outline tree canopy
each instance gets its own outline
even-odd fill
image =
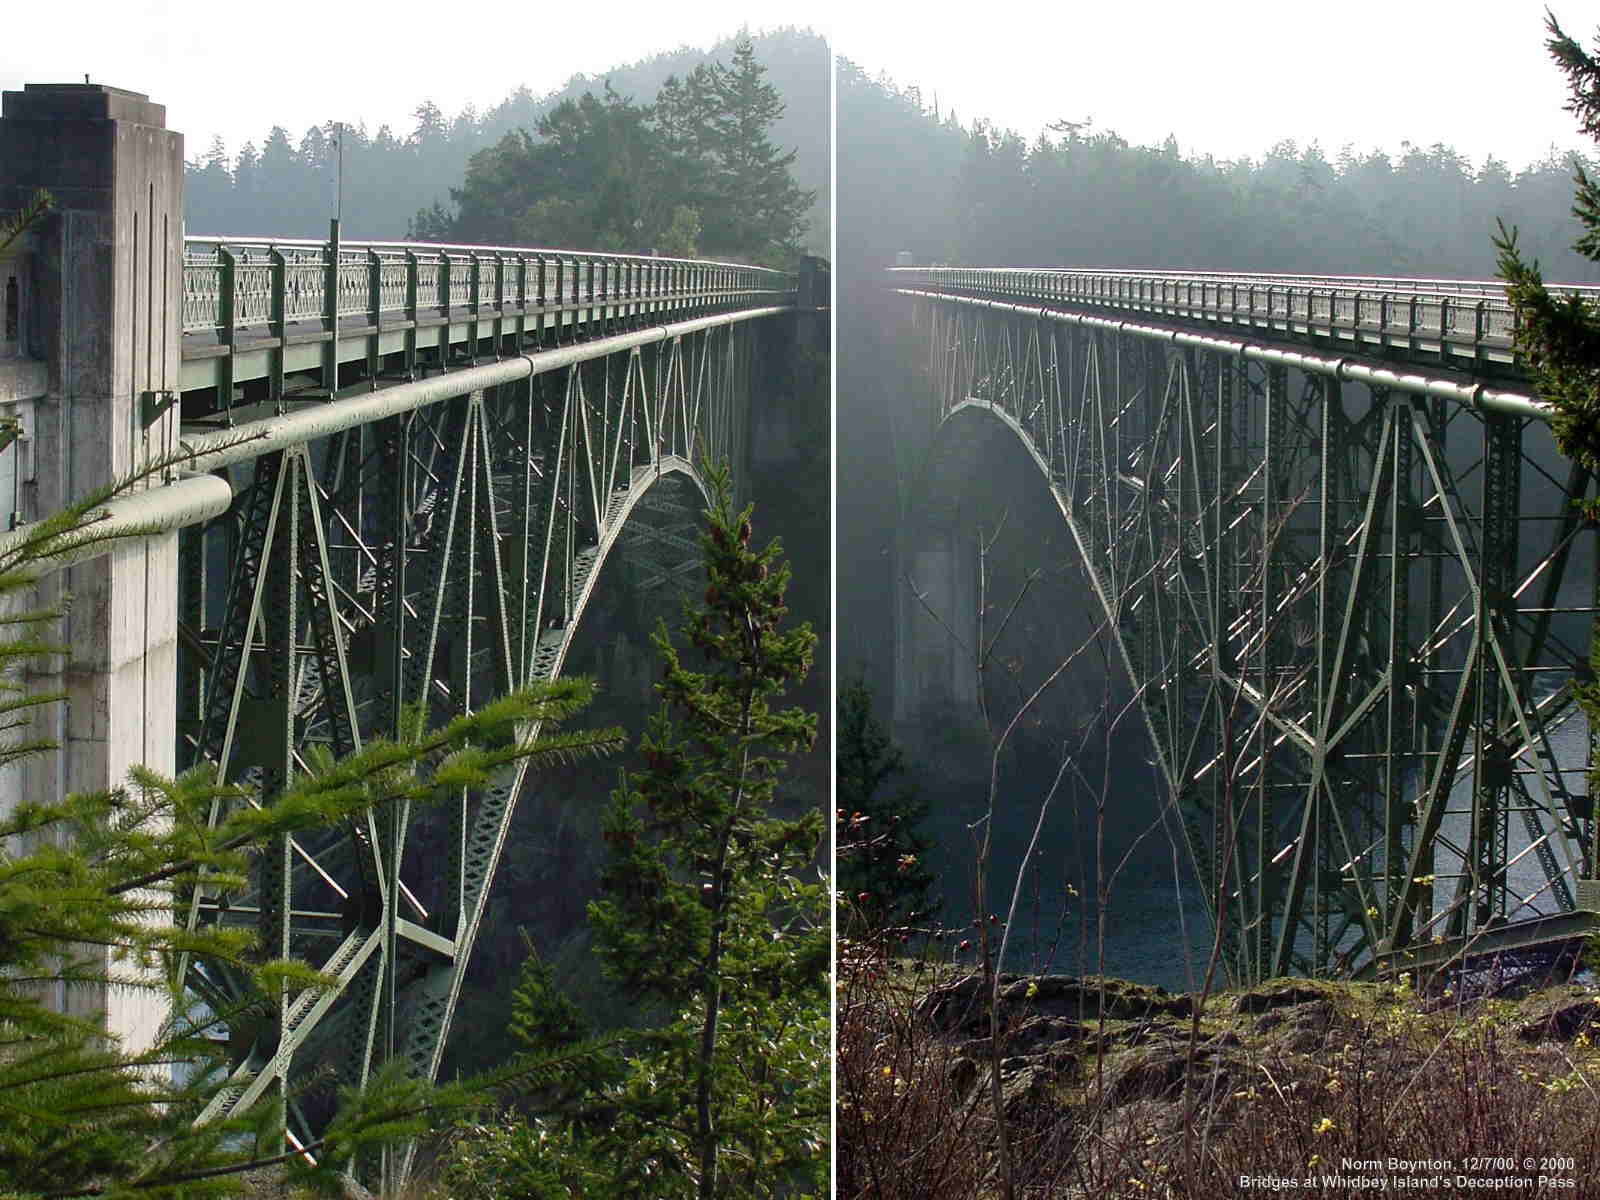
[[[723,257],[771,263],[784,263],[796,256],[814,194],[798,187],[790,173],[798,152],[775,147],[769,133],[786,108],[747,38],[735,46],[732,65],[702,64],[682,79],[669,76],[653,104],[639,105],[610,88],[564,101],[539,119],[535,135],[517,129],[470,159],[462,187],[450,189],[454,214],[437,205],[417,216],[410,229],[414,235],[434,240]]]
[[[239,236],[324,237],[335,210],[339,160],[343,162],[342,229],[346,238],[401,238],[421,214],[428,214],[424,230],[442,229],[451,220],[449,188],[462,186],[471,160],[479,152],[524,151],[523,135],[537,145],[540,123],[566,105],[583,111],[585,95],[593,95],[590,108],[577,114],[580,122],[595,116],[603,123],[619,115],[594,112],[608,107],[608,93],[639,111],[654,107],[669,79],[682,83],[720,58],[737,63],[740,39],[730,38],[707,50],[682,48],[614,69],[601,80],[577,75],[553,93],[537,96],[524,86],[482,112],[469,106],[452,116],[428,99],[416,104],[410,129],[385,125],[374,130],[354,113],[334,114],[296,139],[279,127],[233,151],[216,139],[186,169],[186,224],[190,232]],[[747,39],[782,107],[765,132],[771,145],[795,156],[788,170],[807,201],[801,207],[803,249],[812,254],[828,254],[829,205],[826,196],[831,160],[829,57],[826,43],[816,34],[791,28],[763,32]],[[674,231],[672,223],[678,207],[696,208],[694,201],[679,199],[667,206],[665,225],[650,231],[661,243],[619,242],[648,249],[695,243],[697,231],[687,222]],[[557,220],[573,216],[553,203],[545,215]],[[572,227],[555,224],[557,235]]]
[[[772,704],[809,669],[816,639],[807,625],[785,628],[783,598],[789,574],[778,543],[751,547],[751,509],[733,512],[724,476],[715,477],[703,549],[708,581],[704,605],[687,613],[679,643],[658,631],[662,706],[641,743],[642,767],[625,775],[601,818],[607,857],[600,896],[589,908],[596,954],[642,1028],[615,1033],[621,1050],[593,1057],[562,1084],[560,1118],[530,1122],[504,1113],[455,1145],[445,1175],[462,1200],[518,1195],[609,1195],[674,1198],[821,1196],[828,1182],[829,932],[825,889],[814,872],[824,815],[815,807],[793,820],[776,815],[772,800],[788,756],[811,745],[817,717],[798,708]],[[556,986],[548,966],[530,956],[513,1001],[513,1034],[545,1055],[573,1047],[587,1037],[589,1021]]]
[[[1526,257],[1519,241],[1519,230],[1502,221],[1494,241],[1500,273],[1517,313],[1516,349],[1533,378],[1538,394],[1553,405],[1552,427],[1559,449],[1594,478],[1600,478],[1600,306],[1580,295],[1554,296],[1546,289],[1538,260]],[[1600,58],[1587,52],[1547,13],[1547,48],[1566,77],[1569,91],[1567,110],[1577,118],[1580,130],[1600,144]],[[1576,191],[1571,211],[1582,229],[1571,250],[1589,262],[1600,264],[1600,183],[1592,174],[1593,164],[1573,163]],[[1578,700],[1592,728],[1600,719],[1600,686],[1591,678],[1577,686]],[[1591,649],[1591,665],[1600,661],[1600,631],[1597,627]],[[1588,501],[1590,517],[1600,515],[1600,501]],[[1600,783],[1600,770],[1593,770],[1591,788]],[[1600,869],[1600,854],[1591,860],[1591,871]]]

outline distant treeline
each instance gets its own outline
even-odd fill
[[[1172,137],[1160,146],[1134,146],[1110,130],[1063,122],[1031,142],[979,119],[964,127],[956,115],[928,108],[916,88],[901,89],[842,60],[839,78],[839,211],[842,264],[850,260],[845,244],[875,263],[908,249],[922,262],[1254,270],[1296,273],[1493,276],[1492,235],[1497,217],[1522,229],[1522,242],[1553,280],[1592,281],[1596,267],[1570,251],[1573,166],[1597,169],[1590,158],[1557,154],[1515,170],[1493,155],[1477,166],[1451,147],[1403,144],[1400,156],[1348,146],[1330,154],[1314,138],[1279,142],[1258,159],[1224,161],[1205,154],[1182,155]]]
[[[520,130],[535,135],[541,120],[567,101],[579,102],[586,91],[602,95],[608,85],[621,98],[650,103],[670,76],[686,79],[702,64],[733,61],[736,38],[729,38],[705,51],[685,47],[615,70],[602,79],[576,75],[559,91],[537,98],[524,86],[483,114],[469,106],[450,118],[432,101],[419,102],[410,131],[397,132],[386,124],[373,133],[362,123],[344,127],[342,231],[350,239],[400,239],[419,212],[450,203],[449,189],[462,185],[472,156]],[[286,129],[274,125],[259,147],[253,140],[231,155],[219,138],[186,169],[186,229],[193,234],[324,238],[336,207],[337,125],[331,120],[306,130],[296,143]],[[756,57],[786,108],[767,133],[776,148],[797,153],[791,169],[797,188],[815,193],[802,243],[810,253],[826,254],[829,243],[830,93],[828,48],[822,37],[808,31],[785,29],[751,37]]]

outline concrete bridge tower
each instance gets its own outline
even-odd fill
[[[30,521],[55,512],[107,480],[124,478],[176,444],[182,298],[183,139],[165,127],[165,108],[134,92],[86,83],[33,85],[5,94],[0,112],[0,212],[21,210],[37,188],[49,190],[55,203],[2,283],[28,301],[0,383],[0,399],[21,419],[26,437],[12,451],[21,519]],[[137,539],[41,581],[34,602],[43,606],[71,600],[59,639],[68,649],[31,682],[38,690],[65,692],[66,703],[35,709],[36,733],[61,747],[0,779],[0,804],[115,788],[133,763],[172,773],[175,745],[173,678],[176,655],[177,534]],[[166,1013],[159,997],[90,989],[64,998],[70,1012],[102,1012],[130,1049],[146,1043]],[[7,493],[0,512],[13,508]],[[158,478],[137,486],[160,487]]]

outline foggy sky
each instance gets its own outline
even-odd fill
[[[1330,4],[1283,4],[1275,0],[1225,0],[1218,4],[1179,3],[1175,0],[1118,0],[1114,3],[1057,5],[1040,15],[1035,4],[991,5],[968,9],[963,20],[913,19],[903,11],[861,4],[833,24],[833,48],[874,77],[881,71],[967,123],[982,116],[1031,140],[1052,121],[1093,119],[1096,129],[1113,129],[1134,144],[1156,144],[1172,133],[1184,154],[1259,158],[1279,139],[1318,140],[1330,160],[1345,143],[1397,153],[1403,138],[1423,147],[1442,141],[1480,165],[1490,152],[1509,162],[1513,173],[1555,146],[1592,152],[1566,111],[1564,80],[1544,49],[1543,0],[1471,0],[1457,4],[1348,0]],[[1595,34],[1593,6],[1554,0],[1550,5],[1566,32],[1588,47]]]
[[[468,102],[486,109],[521,85],[545,95],[578,73],[594,75],[681,45],[707,46],[741,28],[811,27],[871,75],[883,72],[967,121],[981,116],[1033,138],[1051,121],[1091,119],[1141,145],[1175,135],[1184,153],[1259,157],[1278,139],[1318,140],[1331,159],[1343,144],[1399,152],[1401,140],[1452,145],[1477,164],[1492,152],[1517,169],[1553,147],[1591,149],[1575,134],[1561,78],[1543,49],[1542,0],[1437,5],[1350,0],[1334,5],[1283,5],[1271,0],[1230,0],[1217,6],[1138,0],[1107,4],[982,6],[962,9],[843,5],[834,0],[710,0],[690,6],[625,4],[456,13],[409,0],[343,5],[286,0],[267,9],[200,4],[193,0],[87,0],[66,30],[59,9],[37,4],[9,12],[0,46],[0,86],[91,79],[139,91],[168,106],[169,126],[183,131],[191,158],[219,134],[232,150],[281,123],[296,141],[308,126],[336,119],[409,131],[415,105],[430,98],[452,117]],[[1590,10],[1569,0],[1556,0],[1556,14],[1585,45],[1594,37]]]
[[[272,125],[282,125],[296,144],[308,127],[331,121],[365,122],[371,135],[385,122],[402,138],[414,126],[412,112],[424,100],[433,100],[449,118],[471,102],[482,112],[524,84],[538,97],[560,88],[575,74],[596,75],[686,45],[705,48],[747,26],[753,33],[790,25],[820,27],[804,5],[780,0],[700,0],[691,6],[658,4],[505,6],[451,9],[409,0],[360,0],[348,4],[285,0],[266,6],[205,5],[192,0],[89,0],[77,8],[70,29],[62,29],[62,10],[46,5],[9,6],[0,39],[0,89],[17,90],[25,83],[94,81],[145,93],[167,107],[167,126],[185,133],[185,155],[194,160],[218,134],[233,153],[248,139],[260,146]]]

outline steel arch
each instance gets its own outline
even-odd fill
[[[183,535],[181,711],[188,758],[210,757],[233,779],[256,778],[269,795],[317,741],[340,753],[397,728],[401,706],[425,697],[434,720],[447,719],[523,683],[558,677],[604,563],[664,487],[677,520],[705,494],[704,464],[745,462],[759,321],[711,322],[492,387],[480,389],[221,467],[239,485],[229,514]],[[400,1056],[422,1078],[436,1071],[526,767],[523,763],[482,796],[462,797],[444,813],[378,812],[342,830],[283,840],[248,893],[226,897],[203,889],[190,901],[189,920],[256,924],[269,953],[306,960],[340,981],[337,990],[292,996],[262,1025],[236,1031],[234,1072],[205,1117],[235,1113],[266,1096],[289,1096],[290,1132],[310,1140],[331,1110],[333,1083],[363,1083],[379,1061]],[[194,962],[187,979],[197,995],[221,1003],[242,999],[238,980],[212,966]],[[653,574],[667,581],[699,559],[693,542],[662,528],[648,538],[668,559]],[[228,582],[220,594],[206,583],[225,556]]]

